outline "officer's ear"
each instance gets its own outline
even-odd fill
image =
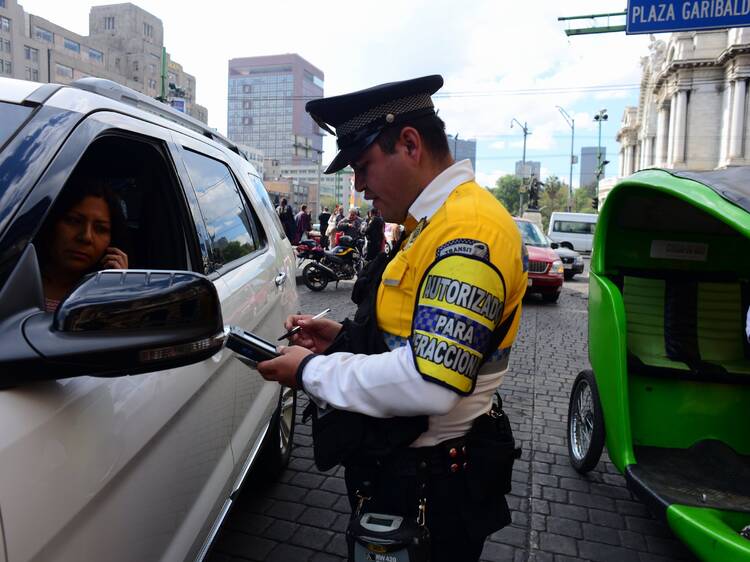
[[[404,147],[408,157],[416,162],[419,162],[421,158],[422,146],[421,138],[417,130],[413,127],[407,126],[402,129],[399,140]]]

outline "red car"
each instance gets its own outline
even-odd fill
[[[514,218],[519,229],[524,243],[528,251],[528,284],[527,293],[540,293],[544,301],[552,303],[557,302],[561,292],[564,276],[564,268],[561,259],[551,248],[548,240],[539,227],[531,221],[519,218]]]

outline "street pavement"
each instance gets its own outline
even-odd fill
[[[695,559],[672,535],[665,523],[651,517],[645,507],[627,492],[625,482],[605,454],[595,470],[583,477],[570,468],[566,442],[566,428],[569,394],[574,379],[580,371],[589,367],[587,355],[587,317],[588,273],[567,282],[559,302],[550,306],[531,296],[525,301],[520,331],[513,349],[509,370],[500,389],[504,406],[512,422],[516,439],[523,445],[523,455],[514,467],[512,492],[507,498],[514,519],[511,525],[492,535],[486,542],[481,561],[542,561],[560,562],[578,560],[652,562]],[[249,480],[223,527],[208,560],[222,562],[243,560],[289,562],[342,562],[346,560],[345,530],[350,512],[341,468],[321,473],[313,465],[310,426],[299,423],[299,414],[307,400],[300,396],[294,450],[289,468],[271,485]],[[313,293],[300,284],[299,289],[302,310],[312,314],[330,306],[334,320],[353,314],[354,306],[349,299],[352,283],[344,282],[336,289],[331,286],[321,293]]]

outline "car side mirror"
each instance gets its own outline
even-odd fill
[[[556,249],[559,248],[559,244],[555,242],[550,241],[550,246],[552,249]]]
[[[183,271],[105,270],[91,275],[84,279],[60,305],[54,315],[29,307],[0,324],[0,339],[10,345],[0,353],[0,389],[35,380],[51,380],[84,375],[113,377],[179,367],[207,359],[222,349],[226,338],[219,299],[214,284],[200,274]],[[3,291],[4,296],[12,287],[13,279],[9,279]]]

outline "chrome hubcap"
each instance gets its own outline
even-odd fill
[[[294,398],[295,394],[293,390],[287,387],[283,387],[281,399],[281,404],[279,424],[279,444],[282,455],[286,454],[290,446],[292,425],[293,425],[294,407]]]
[[[594,426],[593,400],[590,385],[583,379],[577,386],[576,393],[571,414],[570,431],[569,437],[573,454],[577,461],[581,461],[586,455],[590,447]]]

